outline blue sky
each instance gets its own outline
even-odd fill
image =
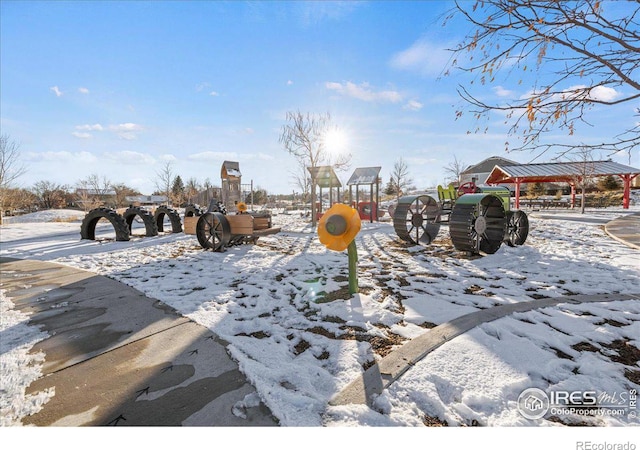
[[[467,28],[459,22],[443,27],[441,15],[451,7],[450,2],[116,2],[34,2],[1,1],[0,129],[21,145],[21,156],[29,171],[17,181],[25,188],[42,179],[72,185],[91,174],[104,175],[114,182],[123,182],[149,195],[155,188],[156,175],[169,160],[175,175],[218,184],[223,160],[239,161],[244,183],[250,181],[274,194],[297,191],[290,174],[296,164],[277,141],[287,111],[329,113],[343,134],[342,147],[352,154],[351,170],[338,174],[345,182],[356,167],[381,166],[385,184],[398,158],[406,160],[417,188],[428,188],[444,181],[444,169],[455,157],[471,165],[495,154],[528,163],[535,155],[528,153],[504,153],[507,130],[500,116],[490,120],[488,134],[466,134],[475,125],[468,117],[455,121],[455,111],[460,105],[455,86],[465,78],[460,74],[439,78],[450,55],[443,49],[461,41]],[[580,140],[608,136],[610,123],[632,120],[631,104],[618,109],[592,112],[592,128],[580,130]],[[532,79],[520,84],[487,86],[485,96],[490,99],[509,89],[524,93],[532,88]],[[637,152],[630,163],[639,166]],[[619,162],[628,163],[627,156],[620,155]]]

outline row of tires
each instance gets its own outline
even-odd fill
[[[182,224],[179,213],[174,209],[164,206],[157,208],[153,215],[148,211],[139,207],[130,207],[121,215],[114,210],[109,208],[97,208],[88,212],[82,222],[81,227],[81,239],[95,240],[97,223],[102,219],[108,220],[114,228],[117,241],[128,241],[132,233],[132,228],[133,222],[136,217],[140,218],[144,224],[145,228],[145,237],[157,236],[159,232],[165,232],[165,219],[170,223],[172,233],[178,233],[182,232]],[[189,214],[195,215],[193,208]]]

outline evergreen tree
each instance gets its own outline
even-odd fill
[[[397,189],[392,176],[391,176],[384,190],[385,195],[395,195],[397,191]]]
[[[182,205],[185,201],[185,189],[184,184],[180,176],[178,174],[174,179],[171,190],[171,197],[172,203],[178,205]]]
[[[611,175],[605,177],[600,179],[597,185],[598,189],[602,191],[615,191],[621,189],[620,179],[618,177]]]

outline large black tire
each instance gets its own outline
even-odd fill
[[[185,207],[184,217],[190,217],[203,215],[204,211],[199,205],[195,204],[190,204]]]
[[[504,240],[509,246],[513,247],[523,245],[528,237],[529,227],[529,223],[528,218],[525,212],[520,210],[507,212],[507,227]]]
[[[450,237],[455,248],[460,251],[464,251],[473,254],[495,254],[500,247],[505,236],[506,224],[506,216],[501,199],[491,194],[464,194],[455,203],[451,213],[449,224]]]
[[[158,228],[153,216],[151,213],[139,207],[129,207],[123,214],[123,218],[128,226],[129,232],[131,235],[133,221],[137,215],[142,219],[145,226],[145,230],[146,232],[145,236],[150,237],[158,235]]]
[[[116,235],[116,241],[129,241],[129,229],[124,219],[115,210],[108,208],[97,208],[88,212],[82,222],[81,227],[81,239],[95,240],[95,229],[98,222],[103,218],[108,220],[113,225]]]
[[[163,224],[165,216],[168,217],[171,223],[172,233],[182,233],[182,224],[178,212],[174,209],[165,206],[161,206],[156,209],[154,216],[154,220],[156,224],[158,232],[164,232],[164,224]]]
[[[440,208],[437,202],[431,197],[427,195],[417,195],[415,196],[407,196],[400,198],[394,211],[393,220],[394,228],[398,236],[404,241],[416,245],[428,245],[435,239],[438,234],[440,227]]]

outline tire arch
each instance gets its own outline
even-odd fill
[[[158,235],[158,227],[153,215],[149,212],[139,207],[129,207],[123,214],[122,216],[126,223],[130,234],[131,234],[133,221],[137,215],[142,219],[145,226],[145,236],[150,237]]]
[[[184,217],[190,217],[203,215],[204,211],[199,205],[195,204],[190,204],[185,207]]]
[[[112,225],[116,234],[116,241],[129,241],[129,229],[123,217],[114,210],[109,208],[104,208],[100,207],[92,210],[87,213],[84,218],[81,225],[81,239],[95,240],[95,229],[98,222],[103,218],[108,220]]]
[[[182,233],[182,225],[179,214],[175,209],[165,206],[161,206],[156,209],[153,217],[157,228],[158,232],[164,232],[164,224],[163,224],[165,216],[169,218],[172,228],[171,233]]]

